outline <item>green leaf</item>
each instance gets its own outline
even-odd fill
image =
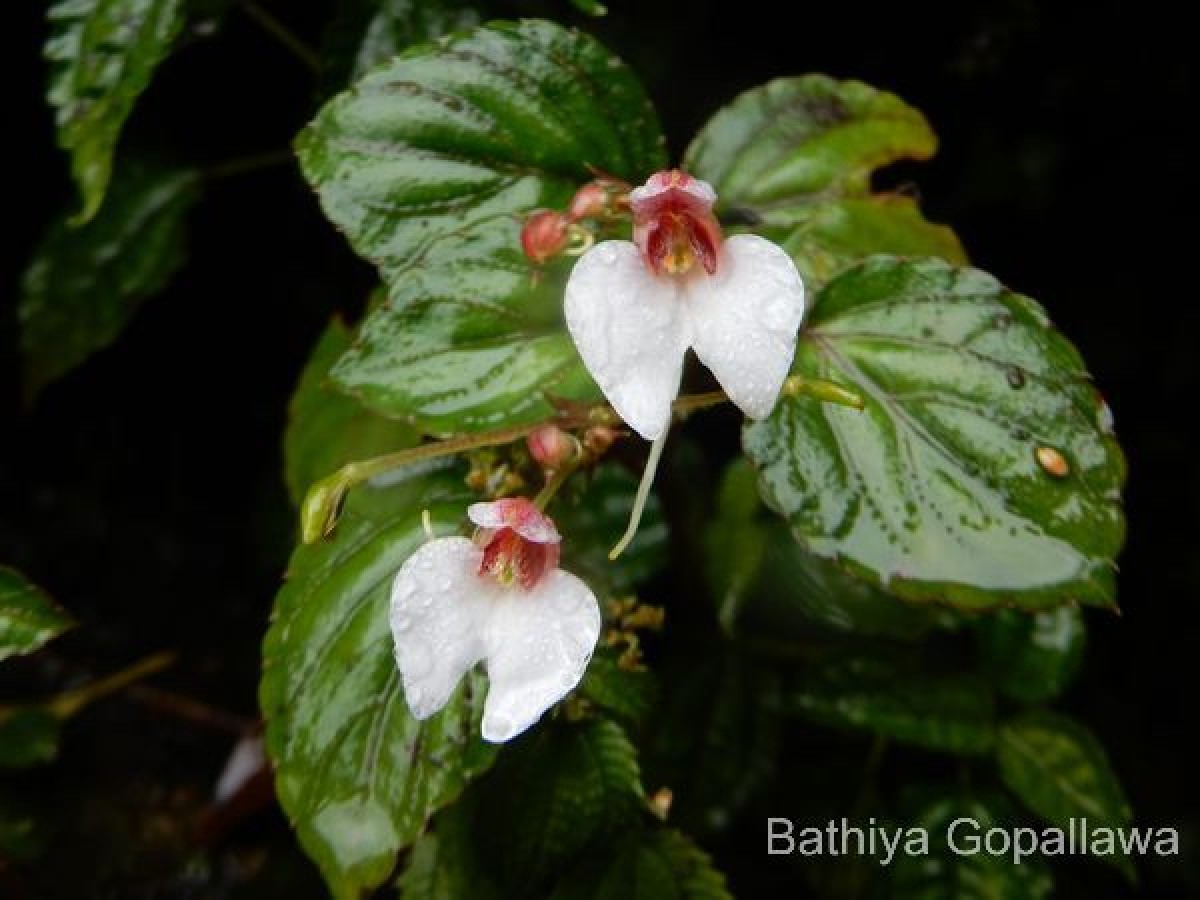
[[[587,672],[579,687],[579,695],[628,725],[636,727],[644,723],[659,697],[659,684],[652,670],[645,668],[632,669],[623,667],[619,661],[621,652],[615,648],[599,647],[590,662]]]
[[[981,620],[977,626],[981,659],[984,669],[1001,691],[1016,700],[1027,703],[1046,702],[1059,695],[1076,674],[1082,661],[1086,632],[1082,614],[1077,608],[1064,606],[1057,609],[1035,614],[1001,610]]]
[[[824,724],[865,729],[885,737],[935,750],[965,754],[986,752],[992,748],[995,738],[993,698],[985,683],[966,675],[922,670],[913,666],[888,662],[877,658],[855,657],[836,660],[798,673],[793,685],[784,694],[784,708]]]
[[[475,9],[457,0],[352,0],[339,5],[336,18],[328,30],[322,54],[326,70],[322,81],[338,90],[357,81],[371,70],[411,47],[455,31],[477,25],[480,16]]]
[[[83,224],[95,215],[105,197],[113,167],[113,157],[122,128],[140,94],[146,89],[157,66],[166,56],[184,21],[184,0],[60,0],[47,11],[50,34],[43,51],[51,67],[48,101],[55,111],[59,145],[70,154],[72,173],[83,197],[83,207],[72,223]]]
[[[967,842],[993,828],[1011,829],[1013,819],[1003,797],[985,796],[957,796],[935,799],[913,817],[905,819],[904,826],[922,829],[929,835],[930,854],[926,855],[898,853],[890,869],[887,896],[896,900],[1041,900],[1053,896],[1053,881],[1044,859],[1039,856],[1023,856],[1019,865],[1013,862],[1011,856],[994,855],[983,850],[977,853],[956,852],[948,846],[947,835],[952,823],[961,818],[978,824],[955,835],[961,849],[971,849]]]
[[[691,648],[689,653],[669,660],[660,678],[669,689],[662,692],[661,704],[651,719],[652,730],[645,745],[645,780],[651,791],[666,785],[673,791],[671,820],[694,832],[716,832],[728,828],[736,816],[774,776],[780,745],[779,713],[779,679],[772,671],[722,645]]]
[[[414,844],[405,868],[397,883],[402,900],[502,900],[503,896],[491,877],[482,868],[475,844],[473,807],[468,795],[438,815],[434,831],[425,832]]]
[[[1034,610],[1069,603],[1112,604],[1114,592],[1114,559],[1125,534],[1119,494],[1126,470],[1107,406],[1089,382],[1081,358],[1033,300],[1008,291],[987,274],[930,260],[908,262],[881,256],[839,276],[821,291],[797,350],[795,372],[844,384],[866,399],[864,412],[797,397],[783,398],[770,418],[746,427],[743,444],[759,471],[761,492],[768,505],[786,517],[805,549],[902,598],[917,601],[936,600],[979,610],[1007,604]],[[1057,455],[1064,469],[1044,464],[1046,454]]]
[[[617,597],[630,593],[635,587],[660,571],[667,562],[669,534],[658,498],[652,493],[648,499],[637,535],[616,562],[609,560],[608,551],[624,532],[632,510],[639,479],[615,463],[605,463],[597,467],[580,496],[575,501],[556,504],[550,511],[566,538],[563,544],[563,566],[587,581],[600,596]]]
[[[670,829],[644,829],[633,831],[614,845],[609,854],[598,852],[592,855],[561,881],[551,896],[553,900],[731,900],[724,878],[713,866],[709,857],[680,832]]]
[[[466,503],[459,478],[445,474],[417,477],[387,489],[361,489],[351,493],[338,528],[329,542],[299,547],[292,558],[287,582],[278,594],[265,644],[260,700],[267,723],[266,748],[275,766],[277,795],[307,852],[318,863],[334,896],[349,899],[387,880],[399,850],[414,842],[433,813],[455,800],[467,783],[489,766],[495,753],[477,734],[483,699],[482,676],[470,674],[442,712],[420,724],[408,713],[394,659],[387,614],[389,586],[400,565],[424,540],[421,511],[428,507],[434,527],[442,534],[460,528]]]
[[[324,211],[360,254],[377,264],[389,289],[389,300],[365,319],[357,343],[335,366],[332,378],[370,407],[439,435],[542,420],[555,411],[554,400],[594,401],[600,397],[563,327],[561,301],[569,261],[533,273],[518,243],[522,217],[537,207],[564,207],[576,187],[590,178],[593,167],[634,181],[664,166],[662,139],[654,111],[632,73],[593,39],[546,22],[495,23],[410,50],[329,102],[295,142],[302,170],[317,192]]]
[[[43,707],[37,706],[0,709],[0,769],[19,769],[51,762],[57,756],[62,727],[62,719]]]
[[[183,259],[185,247],[185,215],[198,195],[195,172],[137,167],[122,170],[115,180],[108,200],[99,215],[84,227],[71,228],[60,222],[53,226],[43,240],[24,276],[18,308],[27,397],[33,397],[44,387],[80,364],[95,352],[113,342],[142,303],[163,289]]]
[[[34,651],[72,626],[72,621],[50,598],[18,572],[8,567],[0,566],[0,660]]]
[[[829,629],[864,635],[910,639],[920,636],[935,623],[929,611],[906,604],[860,580],[849,577],[797,545],[784,523],[768,513],[758,497],[756,472],[747,460],[741,459],[729,464],[719,490],[716,510],[706,529],[704,555],[708,582],[717,604],[719,621],[726,630],[746,635],[767,635],[775,642],[810,630],[814,623]]]
[[[875,253],[940,257],[951,262],[965,263],[965,254],[951,229],[924,220],[913,198],[897,193],[871,194],[870,179],[872,171],[902,159],[927,160],[936,150],[936,139],[923,115],[895,96],[855,81],[838,81],[819,74],[779,79],[741,94],[703,127],[685,154],[684,168],[712,183],[718,194],[718,214],[748,223],[789,250],[809,286],[820,284],[854,261]]]
[[[536,895],[536,888],[591,847],[587,855],[595,852],[596,842],[639,819],[643,798],[636,751],[621,728],[613,722],[594,720],[575,724],[559,723],[537,729],[505,751],[490,777],[479,785],[475,833],[489,836],[480,845],[504,883],[523,894]]]
[[[417,442],[418,436],[410,427],[372,414],[353,399],[332,389],[328,382],[328,372],[331,365],[351,344],[350,332],[341,322],[334,320],[327,326],[306,364],[290,402],[288,424],[284,437],[285,474],[290,496],[297,507],[301,505],[310,485],[348,463],[412,446]]]
[[[1094,736],[1078,722],[1061,715],[1040,711],[1025,714],[1001,726],[998,733],[996,756],[1003,782],[1034,812],[1053,825],[1067,829],[1073,820],[1086,819],[1088,828],[1105,827],[1114,829],[1129,826],[1134,816],[1105,752]],[[1101,857],[1133,879],[1133,864],[1118,850],[1116,855]]]

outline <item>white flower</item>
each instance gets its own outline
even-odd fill
[[[558,568],[560,537],[552,521],[523,497],[471,505],[467,514],[479,528],[474,541],[459,536],[428,541],[405,562],[394,579],[390,607],[390,623],[407,704],[415,717],[423,720],[444,707],[466,670],[484,659],[489,681],[482,726],[484,740],[503,743],[524,731],[581,681],[600,632],[601,617],[595,596],[582,580]]]
[[[634,220],[634,241],[602,241],[582,256],[574,267],[566,287],[565,310],[568,328],[590,373],[624,421],[647,440],[657,440],[669,425],[672,402],[678,393],[686,350],[692,346],[735,404],[751,419],[769,415],[790,368],[804,308],[804,285],[788,254],[769,240],[753,235],[736,235],[724,241],[711,210],[717,196],[710,185],[676,170],[657,174],[629,194]]]

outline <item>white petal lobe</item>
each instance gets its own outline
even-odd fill
[[[687,283],[684,303],[689,312],[693,347],[704,364],[711,370],[732,401],[750,418],[763,418],[771,412],[792,363],[798,330],[804,314],[804,285],[789,255],[774,243],[755,235],[737,235],[725,240],[716,274],[692,279]]]
[[[653,441],[665,431],[671,417],[671,404],[678,392],[688,340],[686,315],[679,301],[679,287],[674,279],[655,277],[644,263],[634,243],[624,241],[604,241],[580,257],[571,274],[565,291],[565,312],[568,328],[587,368],[621,418],[644,438]]]
[[[477,575],[482,553],[471,541],[461,537],[447,537],[434,540],[422,546],[402,565],[393,582],[389,614],[389,620],[394,640],[396,661],[401,674],[406,700],[413,715],[418,719],[425,719],[440,710],[446,703],[464,673],[483,656],[483,631],[491,605],[488,582]]]
[[[489,685],[482,725],[483,739],[492,742],[508,741],[536,722],[548,708],[574,689],[584,675],[601,629],[601,616],[595,596],[579,577],[554,569],[530,592],[511,592],[497,603],[485,636]]]

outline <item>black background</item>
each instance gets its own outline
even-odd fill
[[[1089,722],[1109,749],[1142,824],[1181,826],[1193,843],[1200,823],[1191,722],[1196,705],[1200,478],[1191,431],[1200,381],[1194,282],[1196,48],[1177,4],[1145,2],[1043,3],[1003,0],[968,3],[614,3],[604,21],[583,20],[562,4],[508,4],[509,13],[551,12],[597,33],[642,73],[659,108],[676,157],[711,111],[740,91],[775,76],[814,71],[859,78],[896,92],[928,114],[943,143],[935,161],[890,172],[889,182],[917,182],[929,218],[954,224],[976,264],[1041,301],[1082,351],[1111,406],[1130,462],[1128,546],[1121,559],[1120,616],[1091,612],[1087,668],[1063,705]],[[23,695],[169,647],[181,653],[178,665],[158,682],[249,718],[255,714],[259,640],[290,541],[291,516],[281,483],[279,444],[288,393],[312,343],[332,309],[355,310],[372,278],[321,218],[308,190],[288,167],[213,182],[193,217],[190,259],[169,290],[142,309],[118,343],[48,390],[32,411],[20,408],[13,308],[20,272],[45,226],[74,200],[43,99],[41,4],[5,9],[5,54],[18,70],[7,79],[3,111],[5,259],[0,285],[0,560],[23,569],[80,618],[84,626],[38,660],[10,664],[0,676],[0,697]],[[178,810],[193,808],[228,752],[228,737],[118,701],[98,707],[68,728],[61,767],[29,778],[25,788],[56,806],[54,877],[0,878],[16,896],[222,896],[253,861],[232,852],[179,863]],[[314,111],[313,79],[307,69],[235,11],[215,39],[194,38],[164,66],[127,129],[129,142],[201,166],[282,147]],[[1179,863],[1145,870],[1145,895],[1177,897],[1200,893],[1194,843]],[[266,3],[303,36],[317,43],[330,3]],[[267,872],[289,896],[320,895],[305,862],[291,855],[284,874]],[[1070,893],[1121,896],[1115,881],[1085,871],[1067,880]],[[266,842],[288,847],[282,826],[260,823]],[[744,868],[763,865],[756,831]],[[274,896],[266,880],[251,895]]]

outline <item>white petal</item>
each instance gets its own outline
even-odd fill
[[[749,418],[763,418],[771,412],[791,365],[795,349],[797,332],[804,314],[804,287],[798,271],[787,253],[772,242],[755,235],[737,235],[725,240],[716,273],[709,277],[695,277],[687,281],[685,303],[691,319],[692,344],[698,356],[713,373],[731,399]]]
[[[684,355],[687,348],[686,317],[679,301],[679,286],[675,279],[655,277],[644,263],[634,243],[623,241],[604,241],[585,253],[574,267],[565,290],[565,311],[568,328],[587,368],[621,418],[645,439],[654,440],[664,432],[670,420],[671,404],[679,390]]]
[[[472,503],[468,508],[468,519],[477,526],[488,528],[511,528],[527,540],[537,543],[561,543],[561,537],[556,527],[550,518],[541,513],[533,503],[525,498],[503,498],[496,501]]]
[[[489,682],[481,733],[486,741],[499,742],[510,740],[536,722],[546,710],[573,689],[583,677],[600,632],[601,618],[596,598],[586,584],[574,575],[555,569],[530,592],[512,591],[497,603],[485,636]]]
[[[444,706],[466,670],[482,658],[484,625],[491,606],[491,582],[478,576],[482,551],[464,537],[445,537],[426,543],[403,564],[393,581],[389,618],[395,645],[395,654],[409,708],[416,719],[426,719]]]

